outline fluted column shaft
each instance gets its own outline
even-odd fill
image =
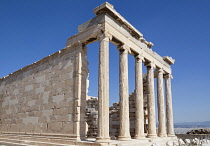
[[[165,117],[164,102],[164,96],[163,81],[163,71],[162,69],[158,69],[157,72],[157,92],[158,108],[158,136],[160,137],[164,137],[168,136],[166,134],[166,128]]]
[[[109,136],[109,41],[111,38],[111,36],[105,32],[103,34],[99,34],[98,37],[100,42],[99,57],[98,84],[98,134],[96,140],[99,142],[105,142],[109,141],[110,137]]]
[[[157,137],[156,130],[156,123],[155,108],[155,104],[154,87],[154,64],[150,63],[147,66],[147,74],[148,90],[148,133],[147,137],[150,138]]]
[[[140,139],[145,138],[144,131],[144,106],[143,91],[143,87],[142,70],[142,65],[143,57],[142,57],[139,55],[138,54],[135,58],[135,68],[136,66],[135,75],[135,83],[136,87],[135,92],[136,93],[135,100],[135,110],[136,108],[135,115],[135,139]]]
[[[119,135],[118,139],[121,140],[129,140],[131,139],[130,134],[130,129],[129,112],[129,101],[128,78],[128,47],[124,45],[119,48],[120,52],[120,80],[120,101],[120,128]]]
[[[173,137],[175,136],[174,131],[173,115],[172,100],[171,84],[171,80],[172,76],[169,74],[168,73],[165,77],[165,81],[166,93],[166,110],[167,126],[167,133],[168,137]]]

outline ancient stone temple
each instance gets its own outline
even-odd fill
[[[175,60],[168,56],[162,57],[152,50],[153,44],[145,40],[140,32],[136,29],[117,12],[112,5],[106,2],[93,10],[96,16],[78,27],[78,33],[68,39],[65,48],[34,63],[23,68],[0,79],[0,143],[11,143],[15,144],[20,143],[28,145],[107,145],[141,145],[148,146],[154,143],[158,143],[165,146],[167,142],[176,142],[177,139],[174,133],[173,120],[171,83],[172,74],[171,67]],[[87,87],[88,72],[87,52],[88,50],[87,45],[96,41],[100,42],[99,43],[98,89],[98,97],[97,104],[98,108],[97,131],[97,135],[95,139],[90,139],[86,138],[87,132],[86,113]],[[119,113],[119,128],[116,140],[111,140],[109,128],[109,41],[118,47],[120,61],[119,64],[120,79],[119,86],[120,99],[118,107]],[[135,110],[135,115],[132,134],[131,138],[130,126],[129,111],[128,74],[128,56],[130,53],[135,59],[135,94],[134,98]],[[145,134],[144,93],[147,99],[147,115],[148,121],[146,133]],[[146,77],[147,87],[145,93],[143,90],[143,69],[144,65],[147,70]],[[156,115],[155,100],[155,91],[157,91],[158,116]],[[155,89],[154,81],[156,77],[157,81],[157,89]],[[157,121],[159,126],[156,127]]]

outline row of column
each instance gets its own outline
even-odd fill
[[[162,69],[158,68],[157,70],[156,68],[157,78],[157,91],[158,111],[158,136],[161,137],[167,137],[165,136],[171,137],[175,136],[174,131],[173,115],[172,106],[172,101],[171,84],[171,80],[172,76],[169,74],[163,75],[164,71]],[[146,64],[147,68],[147,72],[148,92],[148,133],[147,137],[151,138],[156,137],[157,137],[156,130],[156,123],[155,108],[154,89],[154,71],[155,65],[152,63],[148,63],[149,64]],[[163,78],[165,78],[166,99],[166,117],[165,119],[164,98],[164,91]],[[164,120],[166,119],[167,121]],[[166,124],[167,122],[167,126]]]
[[[97,142],[106,142],[110,140],[109,133],[109,42],[112,37],[106,31],[98,36],[100,41],[99,60],[99,70],[98,79],[99,83],[98,88],[98,131]],[[118,47],[120,54],[120,71],[119,69],[120,77],[120,114],[120,123],[119,140],[131,140],[130,132],[129,109],[129,101],[128,78],[128,54],[129,48],[125,45]],[[162,69],[157,69],[157,80],[158,114],[158,119],[159,123],[158,130],[158,136],[162,137],[167,136],[174,136],[173,119],[172,103],[171,88],[171,75],[169,74],[164,76],[166,84],[166,106],[167,128],[167,135],[166,132],[165,118],[164,105],[164,101],[163,78],[163,73],[164,73]],[[135,56],[136,63],[136,70],[135,74],[136,78],[135,82],[136,88],[136,100],[135,104],[136,110],[135,133],[135,139],[140,139],[145,137],[144,130],[144,111],[143,90],[142,65],[144,58],[140,55]],[[155,65],[152,63],[146,63],[147,69],[148,91],[148,133],[147,137],[152,138],[157,137],[156,128],[155,104],[154,87],[154,71]]]

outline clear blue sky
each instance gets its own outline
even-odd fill
[[[172,56],[176,61],[172,67],[174,78],[172,82],[173,94],[174,116],[175,122],[200,121],[210,120],[210,56],[210,36],[210,0],[175,0],[177,1],[161,0],[108,0],[109,3],[113,4],[116,10],[135,27],[144,34],[145,39],[154,43],[153,50],[162,56]],[[59,50],[65,47],[67,38],[77,33],[77,26],[87,21],[95,16],[91,10],[106,1],[98,0],[21,0],[0,0],[0,78]],[[110,79],[111,97],[110,102],[116,102],[118,99],[118,65],[119,61],[118,54],[115,45],[110,45]],[[90,63],[90,95],[97,96],[97,69],[98,43],[88,45],[88,59]],[[129,78],[130,92],[134,91],[134,60],[132,56],[129,56]]]

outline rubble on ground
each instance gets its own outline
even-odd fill
[[[210,129],[193,129],[195,130],[188,131],[186,134],[210,134]]]
[[[182,140],[184,139],[178,139],[178,142],[179,146],[199,146],[210,145],[210,140],[208,139],[201,139],[196,138],[192,139],[188,139]]]

